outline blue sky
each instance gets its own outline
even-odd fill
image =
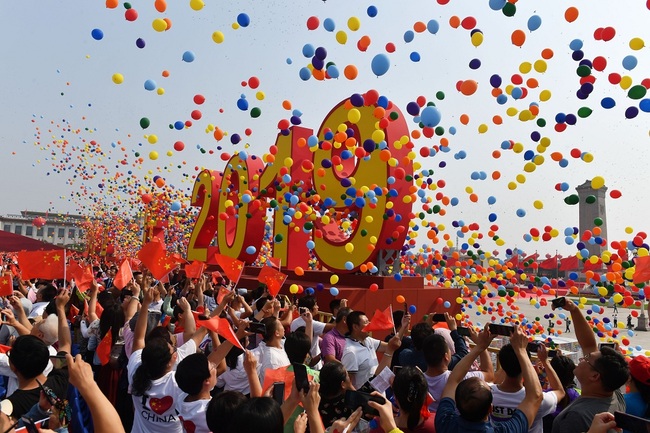
[[[188,1],[170,2],[164,15],[155,10],[152,1],[131,1],[139,16],[135,22],[125,21],[123,4],[108,10],[102,1],[26,1],[0,3],[0,72],[3,127],[0,131],[0,154],[5,197],[0,203],[0,213],[16,213],[22,209],[88,212],[90,196],[119,207],[125,198],[119,193],[104,194],[106,178],[134,175],[142,185],[150,186],[153,175],[160,175],[183,192],[191,189],[196,166],[222,170],[221,151],[264,154],[275,141],[278,121],[292,114],[281,106],[286,99],[301,113],[302,125],[317,130],[330,109],[353,93],[376,89],[406,111],[407,104],[421,96],[437,104],[451,151],[427,158],[419,157],[419,148],[437,145],[439,138],[415,140],[418,162],[434,171],[433,180],[445,179],[444,195],[458,198],[460,204],[447,208],[447,217],[434,219],[450,228],[453,220],[479,223],[484,234],[489,228],[488,214],[495,213],[505,247],[528,250],[574,252],[561,235],[549,242],[525,242],[521,236],[534,227],[542,230],[547,224],[563,232],[565,227],[577,225],[577,206],[567,206],[563,199],[585,180],[602,175],[610,189],[621,190],[622,198],[607,201],[610,240],[630,239],[624,227],[647,231],[648,196],[646,187],[649,131],[648,113],[640,112],[635,119],[625,119],[625,108],[640,104],[628,98],[625,90],[608,82],[608,73],[628,75],[634,85],[650,75],[647,47],[635,52],[628,43],[634,37],[650,42],[649,11],[644,1],[518,1],[514,17],[507,17],[482,0],[452,0],[445,6],[433,1],[207,1],[201,11],[192,10]],[[579,79],[569,43],[581,39],[585,58],[606,57],[608,65],[604,72],[595,72],[594,92],[585,101],[575,97]],[[327,48],[327,61],[335,62],[341,74],[339,79],[302,81],[298,72],[310,61],[302,55],[304,44]],[[541,83],[524,98],[499,105],[491,94],[490,75],[500,74],[505,85],[518,73]],[[537,148],[530,135],[536,131],[551,141],[542,164],[532,173],[524,173],[524,152],[503,151],[500,159],[491,157],[505,139],[520,142],[525,150]],[[485,38],[481,46],[473,47],[468,29],[449,27],[451,16],[474,17]],[[507,108],[526,109],[531,102],[538,103],[546,128],[506,115]],[[575,114],[582,107],[590,107],[594,114],[559,133],[553,130],[557,113]],[[519,73],[521,62],[535,63],[545,47],[555,52],[545,72]],[[371,60],[393,42],[389,71],[379,78],[372,73]],[[412,43],[405,42],[404,34],[418,21],[438,20],[440,31],[415,33]],[[206,130],[211,125],[245,138],[234,146],[228,136],[218,143]],[[256,120],[236,106],[242,94],[263,113]],[[477,80],[479,90],[470,97],[455,90],[458,80]],[[70,148],[82,145],[82,140],[98,143],[105,155],[95,156]],[[170,124],[188,119],[195,108],[204,116],[184,130],[169,129]],[[594,40],[595,29],[609,26],[617,31],[610,42]],[[84,167],[57,172],[63,139],[71,161],[61,165]],[[171,19],[173,28],[159,34],[152,27],[152,20],[164,17]],[[510,35],[516,29],[524,30],[528,38],[521,48],[511,44]],[[573,147],[594,155],[591,164],[568,155]],[[563,12],[571,5],[581,11],[576,22],[567,23]],[[354,64],[360,75],[353,81],[343,78],[343,67]],[[550,159],[551,152],[561,152],[570,164],[564,169]],[[249,27],[232,28],[241,12],[251,17]],[[621,64],[629,54],[638,58],[638,65],[628,72]],[[532,15],[541,17],[541,26],[531,33],[526,26]],[[365,53],[357,49],[357,41],[366,34],[372,43]],[[261,85],[255,91],[240,84],[252,77],[258,77]],[[310,32],[305,24],[310,16],[319,17],[320,27]],[[512,191],[506,186],[522,173],[527,180]],[[612,97],[617,105],[608,111],[600,106],[602,98]],[[144,83],[150,78],[165,94],[145,90]],[[344,46],[336,41],[336,32],[343,29],[349,38]],[[549,102],[540,102],[538,93],[545,88],[553,94]],[[322,25],[327,17],[336,22],[335,32],[328,32]],[[349,18],[356,17],[362,25],[358,31],[348,29]],[[220,45],[211,40],[213,32],[222,31],[225,39]],[[205,95],[206,102],[199,107],[192,101],[195,94]],[[101,29],[105,37],[96,41],[91,35],[92,29]],[[476,204],[469,201],[468,186],[480,197]],[[566,182],[570,192],[557,192],[554,185]],[[193,63],[182,61],[186,50],[195,54]],[[117,72],[125,77],[119,86],[110,79]],[[138,123],[145,116],[152,124],[144,131]],[[486,172],[487,180],[472,179],[472,173]],[[184,151],[173,151],[175,141],[184,141]],[[468,66],[472,58],[482,61],[478,70]],[[132,167],[136,151],[146,160]],[[462,113],[471,118],[467,127],[459,122]],[[161,156],[154,162],[147,158],[153,149]],[[378,8],[376,17],[368,16],[369,5]],[[503,117],[503,125],[492,124],[494,115]],[[156,134],[158,142],[152,145],[145,136]],[[495,244],[484,240],[482,247],[491,251]],[[139,37],[147,43],[142,50],[135,45]],[[480,124],[489,125],[487,133],[478,134]],[[418,63],[409,59],[414,51],[422,58]],[[535,199],[544,203],[543,210],[534,209]],[[491,180],[494,170],[502,174],[498,181]],[[256,100],[257,91],[264,91],[264,100]],[[438,91],[445,92],[444,100],[435,99]],[[487,205],[489,196],[496,197],[495,205]],[[525,217],[516,216],[519,209],[527,211]],[[79,179],[81,173],[92,175],[90,179]],[[409,127],[419,129],[410,116]]]

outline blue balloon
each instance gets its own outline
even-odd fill
[[[102,40],[104,36],[103,31],[100,29],[96,28],[91,31],[91,36],[96,40]]]
[[[411,30],[407,30],[404,34],[404,41],[407,43],[409,43],[413,41],[415,35],[413,31]]]
[[[410,60],[414,62],[418,62],[422,59],[421,58],[419,53],[415,51],[410,54]]]
[[[437,126],[440,122],[441,118],[441,114],[438,109],[434,106],[426,106],[421,113],[421,121],[425,126],[429,127],[433,127]]]
[[[144,84],[144,88],[149,91],[151,91],[155,90],[157,86],[155,81],[150,79],[147,79]]]
[[[306,67],[302,67],[299,72],[299,77],[304,81],[306,81],[310,79],[312,75],[310,70]]]
[[[650,99],[646,99],[648,98],[641,100],[639,104],[639,108],[644,112],[650,112]]]
[[[178,212],[181,208],[181,203],[179,202],[173,202],[170,207],[173,212]]]
[[[498,95],[496,99],[497,103],[500,105],[502,105],[506,103],[507,101],[507,97],[506,95],[502,93],[503,94]]]
[[[489,7],[493,10],[497,11],[502,10],[505,5],[507,1],[508,0],[489,0]]]
[[[540,16],[536,15],[532,15],[529,19],[527,23],[528,30],[532,32],[536,30],[541,26],[542,20]]]
[[[616,104],[615,100],[613,98],[609,97],[606,97],[601,100],[601,106],[606,109],[610,109],[614,107]]]
[[[184,122],[179,120],[174,123],[174,127],[176,130],[180,130],[184,129],[185,124],[184,123]]]
[[[250,255],[255,254],[257,250],[256,249],[254,246],[248,246],[246,249],[246,253]]]
[[[378,11],[376,6],[372,5],[367,8],[367,12],[368,16],[372,18],[377,16]]]
[[[374,74],[378,76],[382,76],[389,70],[390,66],[390,61],[387,55],[380,53],[373,58],[371,62],[371,68]]]
[[[438,22],[434,19],[431,19],[427,24],[427,30],[432,34],[436,34],[439,30],[440,26]]]
[[[488,199],[488,204],[492,205],[496,203],[497,200],[496,199],[494,196],[489,196]]]
[[[523,90],[519,87],[514,87],[512,90],[511,95],[513,98],[513,99],[517,100],[521,98],[523,95]]]
[[[518,217],[524,217],[526,215],[526,211],[525,210],[520,208],[520,209],[517,210],[516,213]]]
[[[622,63],[623,67],[627,70],[631,70],[635,68],[636,67],[638,62],[636,57],[632,55],[627,55],[629,56],[624,57],[622,61]]]
[[[239,98],[237,102],[237,106],[240,110],[244,111],[248,110],[248,105],[249,107],[248,101],[244,98]]]
[[[571,41],[569,45],[570,49],[574,51],[581,50],[583,46],[583,41],[579,39],[575,39]]]
[[[239,13],[237,17],[237,23],[242,27],[247,27],[250,23],[250,17],[245,13]]]
[[[190,63],[194,61],[195,59],[195,54],[191,51],[186,51],[183,53],[182,60],[185,62]]]
[[[146,43],[145,42],[142,38],[138,38],[136,41],[136,46],[141,49],[145,47]]]
[[[339,78],[340,74],[338,68],[335,66],[337,65],[330,65],[326,70],[329,77],[334,79]]]
[[[330,290],[330,294],[335,297],[336,296],[339,294],[339,290],[335,287],[331,287]],[[347,268],[347,264],[351,262],[346,262],[346,266]],[[349,270],[351,270],[350,268]]]
[[[326,18],[323,23],[323,27],[324,27],[326,31],[331,32],[335,30],[336,26],[334,20],[330,18]]]
[[[502,78],[497,74],[493,74],[490,78],[490,83],[493,87],[497,88],[501,86],[502,82]]]
[[[474,58],[476,59],[472,59],[469,64],[470,69],[475,70],[481,67],[481,63],[480,59]]]
[[[315,53],[315,49],[313,45],[309,44],[305,44],[302,49],[302,53],[305,57],[309,58],[313,57]]]
[[[416,313],[417,309],[418,308],[414,305],[410,305],[408,309],[410,314],[412,315]]]

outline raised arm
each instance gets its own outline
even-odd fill
[[[88,304],[88,312],[89,324],[99,319],[96,313],[97,299],[98,289],[99,287],[97,282],[94,278],[91,283],[90,294],[90,298]]]
[[[528,356],[526,349],[528,342],[528,338],[520,327],[516,327],[510,339],[510,342],[514,350],[521,367],[525,391],[525,397],[517,408],[521,410],[526,416],[528,420],[529,429],[533,422],[543,399],[542,391],[539,379],[531,362]]]
[[[576,337],[580,346],[584,354],[588,354],[597,351],[598,349],[597,341],[594,333],[591,327],[576,304],[567,297],[564,309],[570,312],[574,327]]]
[[[140,286],[132,279],[127,287],[131,290],[133,294],[126,307],[125,312],[125,323],[129,322],[134,315],[137,311],[140,304],[140,298],[139,300],[140,292]]]
[[[190,304],[186,298],[181,298],[177,301],[177,305],[182,309],[183,313],[183,325],[184,329],[183,336],[184,337],[183,341],[187,341],[193,336],[196,331],[196,324],[194,316],[192,313]]]
[[[459,383],[463,380],[475,359],[482,353],[486,351],[494,337],[489,331],[487,323],[484,329],[477,338],[476,344],[466,356],[462,358],[452,371],[449,377],[446,385],[442,393],[441,398],[449,397],[453,399],[455,396],[456,389]]]
[[[143,294],[143,298],[139,316],[138,317],[134,333],[133,352],[144,348],[148,319],[148,310],[149,306],[153,300],[154,294],[153,295],[154,288],[149,287],[149,282],[144,278],[143,286],[142,290]]]
[[[31,330],[32,326],[27,317],[23,308],[21,301],[15,296],[9,297],[9,302],[12,307],[15,314],[16,319],[23,327],[29,331]]]
[[[244,369],[247,374],[251,397],[261,397],[263,393],[263,389],[258,376],[257,372],[257,368],[258,362],[256,357],[254,353],[250,350],[246,350],[244,354],[244,359],[243,363]]]
[[[70,299],[70,293],[68,289],[60,291],[55,300],[58,323],[58,350],[67,353],[71,353],[71,336],[65,311],[65,307]]]
[[[558,401],[562,400],[564,398],[565,394],[564,388],[556,372],[553,368],[550,361],[545,345],[541,344],[538,349],[537,355],[538,359],[544,368],[551,390],[556,396]]]

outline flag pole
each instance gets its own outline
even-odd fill
[[[392,302],[389,306],[390,307],[391,321],[393,316]],[[393,322],[393,334],[396,335],[397,335],[396,328],[394,321]]]
[[[66,263],[67,259],[66,255],[67,251],[67,249],[64,249],[64,259],[63,263],[64,263],[63,289],[65,290],[66,288],[67,270],[67,265]]]

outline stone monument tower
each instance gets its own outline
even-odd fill
[[[607,232],[606,203],[606,195],[607,187],[605,186],[596,190],[591,188],[591,181],[587,180],[581,185],[576,188],[579,198],[579,229],[581,235],[586,230],[591,230],[595,225],[594,220],[599,217],[602,221],[600,238],[608,239]],[[604,249],[601,245],[586,243],[586,247],[589,251],[590,255],[600,256]]]

